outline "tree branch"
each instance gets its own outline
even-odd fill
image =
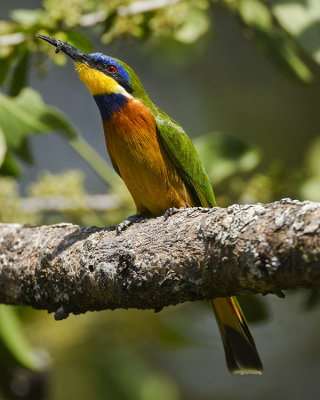
[[[193,300],[250,293],[276,293],[288,288],[309,287],[320,284],[320,203],[302,202],[286,199],[270,204],[234,205],[225,209],[219,208],[208,209],[198,208],[178,210],[173,216],[155,218],[136,223],[117,236],[114,226],[101,228],[93,227],[83,228],[67,224],[38,227],[0,224],[0,302],[10,304],[24,304],[56,312],[56,318],[65,318],[70,311],[76,313],[93,310],[121,308],[160,309],[165,306]]]

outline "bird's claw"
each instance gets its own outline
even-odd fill
[[[180,210],[179,208],[171,207],[173,208],[169,208],[164,214],[164,216],[163,214],[165,220],[166,220],[170,217],[179,212]]]
[[[137,213],[135,214],[130,216],[123,221],[117,225],[116,230],[117,235],[121,234],[124,230],[126,230],[129,226],[143,218],[143,216],[141,213]]]

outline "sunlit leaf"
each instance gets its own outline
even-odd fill
[[[77,137],[77,132],[73,126],[61,112],[53,107],[47,106],[43,101],[39,93],[29,88],[25,88],[15,97],[8,97],[0,92],[0,128],[6,140],[8,146],[8,150],[2,164],[0,172],[3,175],[19,176],[20,170],[13,158],[11,152],[29,163],[32,161],[29,147],[26,140],[30,134],[45,134],[54,131],[60,132],[69,139],[73,139]]]
[[[76,130],[58,110],[52,107],[47,106],[43,101],[39,93],[29,88],[25,88],[19,95],[14,98],[10,98],[0,93],[0,115],[1,127],[6,137],[9,146],[16,147],[20,146],[22,140],[28,135],[35,133],[41,134],[51,132],[57,130],[69,138],[76,137]]]
[[[245,0],[240,2],[239,12],[243,20],[248,26],[252,27],[256,27],[260,29],[264,29],[268,30],[272,25],[272,17],[269,10],[265,5],[260,2],[256,0]]]

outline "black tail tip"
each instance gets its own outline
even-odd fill
[[[226,360],[228,368],[231,374],[236,375],[262,375],[263,371],[263,365],[258,354],[253,341],[253,345],[250,341],[236,330],[226,325],[225,330],[225,346]]]

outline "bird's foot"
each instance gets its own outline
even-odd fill
[[[165,220],[167,220],[167,219],[180,211],[180,208],[178,208],[172,207],[174,208],[169,208],[164,214],[164,216],[163,214]]]
[[[117,225],[116,229],[117,235],[118,235],[125,230],[131,225],[143,219],[144,218],[142,213],[137,213],[130,216],[123,221]]]

